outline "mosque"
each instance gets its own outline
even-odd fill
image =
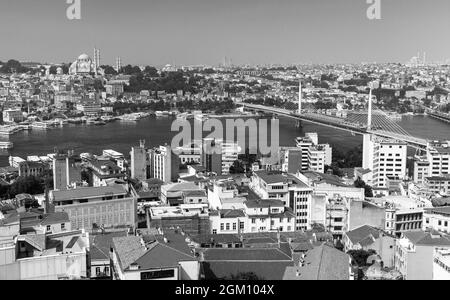
[[[69,74],[72,75],[80,75],[84,76],[93,74],[97,75],[100,65],[100,50],[96,49],[94,49],[94,60],[92,60],[87,54],[83,54],[78,57],[76,61],[72,63],[69,69]]]

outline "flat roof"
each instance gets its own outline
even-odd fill
[[[93,198],[103,196],[107,196],[126,195],[128,194],[127,190],[121,185],[116,185],[112,186],[92,187],[86,187],[69,190],[51,191],[53,197],[53,201],[66,201],[78,199]]]

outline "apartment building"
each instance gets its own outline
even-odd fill
[[[296,230],[307,230],[311,228],[312,204],[312,196],[313,190],[310,186],[300,179],[292,174],[274,171],[255,171],[252,176],[251,181],[249,186],[261,199],[278,200],[282,201],[286,207],[290,207],[295,215],[296,221]]]
[[[433,276],[435,253],[436,249],[441,249],[450,250],[450,241],[448,237],[433,231],[429,232],[421,231],[410,231],[403,233],[396,243],[395,254],[395,269],[400,272],[405,280],[432,280]]]
[[[279,232],[277,231],[288,232],[295,231],[295,216],[290,208],[286,208],[283,202],[278,200],[261,200],[259,201],[252,200],[244,202],[244,209],[224,209],[210,212],[211,230],[211,234],[236,234],[245,233],[268,232]]]
[[[423,230],[434,230],[445,233],[450,233],[450,207],[444,207],[424,208],[423,221]]]
[[[374,136],[375,135],[365,134],[363,140],[363,168],[368,169],[372,171],[372,182],[374,187],[383,188],[387,187],[387,182],[389,177],[404,179],[407,177],[406,167],[407,155],[407,144],[403,142],[386,139]]]
[[[309,170],[324,173],[326,165],[331,165],[332,161],[332,148],[327,144],[318,144],[318,137],[317,133],[306,133],[304,137],[300,137],[296,139],[297,148],[301,149],[301,170],[304,171]]]
[[[73,229],[82,229],[91,230],[95,224],[100,227],[109,228],[119,228],[136,227],[136,216],[137,206],[136,208],[137,195],[132,186],[115,184],[111,186],[91,187],[83,187],[70,190],[50,191],[50,199],[55,208],[55,212],[66,212],[69,216],[71,223]]]

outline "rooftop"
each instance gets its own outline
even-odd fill
[[[83,187],[69,190],[51,191],[51,195],[53,195],[53,201],[66,201],[71,200],[92,198],[106,196],[110,196],[127,195],[128,193],[124,186],[120,185],[112,185],[114,186],[90,187]]]
[[[290,266],[286,268],[283,278],[283,280],[350,280],[350,257],[346,254],[330,246],[324,244],[307,252],[302,266]]]

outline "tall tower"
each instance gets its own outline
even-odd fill
[[[302,87],[301,78],[299,81],[299,96],[298,109],[298,113],[301,114],[302,108]]]
[[[119,72],[120,72],[120,70],[122,67],[121,62],[121,58],[119,57],[117,57],[116,62],[116,71]]]
[[[98,66],[98,61],[97,54],[98,56],[98,51],[94,46],[94,69],[95,75],[97,75],[99,64]]]
[[[371,130],[372,118],[372,86],[370,86],[369,98],[368,107],[368,120],[367,129],[370,130]]]

